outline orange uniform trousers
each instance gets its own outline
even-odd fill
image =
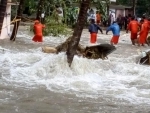
[[[135,33],[131,32],[131,40],[133,40],[137,39],[137,33]]]
[[[97,33],[91,33],[90,42],[91,43],[96,43],[97,41]]]
[[[43,42],[43,36],[41,35],[35,35],[32,40],[35,42]]]
[[[111,40],[111,43],[116,44],[118,44],[119,38],[119,36],[113,36]]]
[[[146,43],[147,35],[148,37],[148,32],[142,32],[139,37],[139,40],[138,40],[140,44],[145,44]]]

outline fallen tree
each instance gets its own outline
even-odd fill
[[[99,58],[103,59],[103,60],[107,58],[107,56],[115,50],[116,50],[115,46],[113,46],[109,44],[101,44],[88,46],[84,47],[80,44],[79,43],[75,54],[81,56],[85,57],[89,59],[99,59]],[[61,44],[56,47],[42,47],[42,51],[45,53],[54,53],[58,54],[60,52],[66,52],[69,46],[68,46],[70,42],[72,37],[69,37],[65,42]]]

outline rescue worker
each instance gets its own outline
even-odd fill
[[[101,22],[101,16],[98,10],[96,13],[96,22],[99,26]]]
[[[128,25],[128,28],[127,28],[130,32],[131,30],[131,35],[130,36],[132,44],[132,45],[136,45],[135,44],[137,40],[137,37],[140,26],[140,23],[139,25],[138,21],[135,20],[135,16],[132,16],[131,20]]]
[[[91,19],[91,23],[89,27],[89,31],[91,35],[90,40],[91,43],[96,43],[97,41],[97,35],[99,29],[103,35],[103,32],[101,28],[96,24],[95,25],[95,20],[93,19]]]
[[[141,21],[141,30],[140,30],[138,42],[139,42],[139,47],[141,44],[143,47],[146,42],[148,44],[146,40],[147,40],[148,33],[150,28],[149,23],[145,16],[144,15]]]
[[[33,32],[34,30],[34,35],[35,35],[32,40],[35,42],[43,42],[43,35],[42,31],[44,27],[45,29],[45,25],[41,24],[40,21],[36,20],[34,25]]]
[[[146,19],[146,16],[141,17],[144,19],[144,23],[146,27],[145,31],[146,33],[146,44],[147,42],[147,38],[149,33],[150,27],[150,23],[148,19],[147,17]]]
[[[108,27],[106,31],[106,33],[107,35],[109,31],[112,31],[113,35],[113,36],[110,42],[112,46],[113,45],[117,45],[119,40],[120,34],[120,28],[116,21],[114,21],[113,24]]]

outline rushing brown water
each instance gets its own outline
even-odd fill
[[[1,49],[0,50],[0,113],[150,113],[150,77],[149,75],[150,71],[150,67],[137,64],[135,62],[137,50],[142,48],[135,47],[131,47],[129,39],[129,34],[126,35],[122,34],[121,40],[119,46],[116,51],[109,56],[109,59],[104,61],[100,59],[96,60],[90,60],[80,57],[76,56],[73,63],[70,69],[67,64],[65,53],[61,53],[57,55],[51,54],[46,54],[41,52],[41,46],[55,46],[64,41],[66,38],[50,37],[45,37],[43,43],[36,43],[32,42],[32,34],[27,36],[27,32],[19,32],[16,42],[12,42],[8,39],[2,40],[0,42]],[[81,44],[87,44],[89,39],[88,38],[88,33],[84,30],[81,40]],[[99,41],[109,43],[110,35],[99,35]],[[149,47],[146,47],[142,50],[149,49]]]

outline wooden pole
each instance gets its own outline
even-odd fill
[[[20,0],[19,6],[18,7],[16,19],[18,20],[19,18],[21,21],[23,11],[23,6],[25,2],[25,0]],[[14,26],[11,37],[10,36],[10,40],[15,41],[18,29],[20,22],[20,21],[16,21],[14,24]]]

